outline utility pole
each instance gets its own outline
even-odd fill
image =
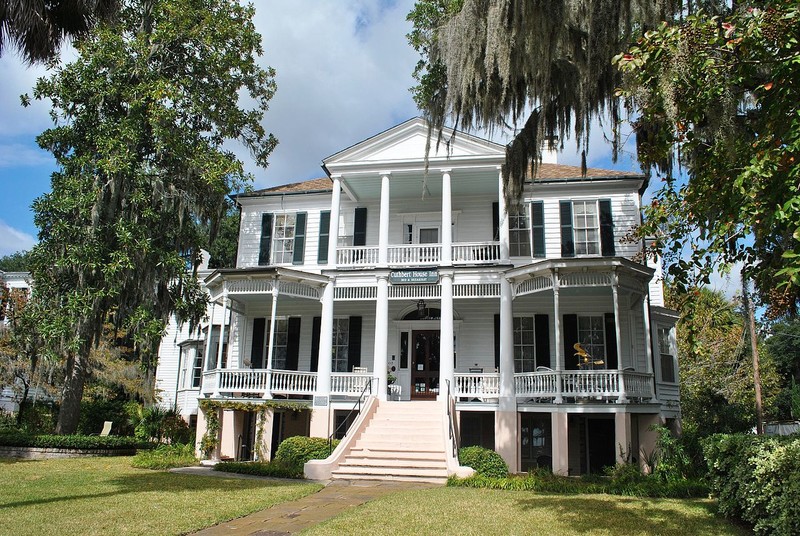
[[[749,326],[753,364],[755,391],[755,399],[757,419],[757,434],[763,434],[763,415],[759,357],[755,327],[754,312],[749,298],[748,289],[748,285],[744,270],[742,270],[742,279],[743,303]]]

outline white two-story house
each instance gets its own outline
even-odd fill
[[[271,456],[280,441],[290,435],[346,437],[329,461],[306,469],[312,477],[443,477],[458,471],[452,455],[457,446],[480,444],[498,451],[514,472],[542,466],[562,474],[585,474],[653,449],[652,423],[675,423],[680,418],[674,312],[664,308],[659,265],[642,261],[642,244],[629,237],[639,222],[646,177],[631,173],[564,166],[548,153],[517,205],[507,206],[500,175],[506,147],[460,132],[448,146],[433,147],[426,165],[427,123],[414,118],[323,160],[323,178],[236,195],[242,215],[236,268],[204,272],[211,303],[208,322],[192,335],[173,327],[163,342],[158,377],[167,404],[177,404],[188,418],[197,414],[197,440],[206,437],[210,410],[218,445],[211,457],[246,459]]]

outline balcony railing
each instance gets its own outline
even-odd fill
[[[652,374],[625,370],[599,370],[573,371],[541,371],[515,374],[515,389],[517,398],[540,399],[551,399],[558,402],[566,398],[573,400],[589,399],[626,401],[630,399],[638,399],[645,400],[653,398],[652,383]]]
[[[485,401],[499,398],[499,373],[455,373],[455,391],[454,396],[457,398],[477,399],[481,401]]]
[[[238,393],[245,394],[265,394],[269,383],[269,393],[281,395],[312,395],[316,392],[317,384],[317,372],[279,370],[255,369],[218,369],[203,373],[203,381],[202,392],[206,394]],[[371,373],[332,373],[331,378],[331,394],[346,396],[358,395],[371,377]]]
[[[388,246],[387,257],[389,265],[410,265],[415,266],[440,264],[442,257],[442,244],[395,244]],[[452,244],[451,248],[452,260],[453,264],[491,264],[500,261],[500,251],[499,242],[469,242]],[[379,253],[379,246],[349,246],[337,248],[337,264],[341,267],[350,267],[373,266],[378,265]]]

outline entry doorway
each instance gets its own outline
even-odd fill
[[[436,397],[439,391],[440,358],[439,354],[440,348],[440,330],[414,330],[412,334],[411,392],[411,399],[431,399]]]

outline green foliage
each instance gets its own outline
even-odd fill
[[[709,469],[708,479],[713,492],[718,498],[720,512],[729,517],[742,520],[753,525],[755,534],[793,535],[800,533],[800,437],[768,437],[744,435],[725,435],[719,434],[706,439],[703,446]]]
[[[294,436],[288,438],[281,442],[275,454],[274,463],[281,465],[294,474],[302,475],[304,464],[310,460],[315,459],[324,459],[328,457],[330,453],[328,439],[326,438],[299,436]],[[331,448],[335,449],[340,440],[334,440]]]
[[[135,402],[131,402],[124,406],[134,430],[135,437],[142,441],[150,441],[158,443],[185,444],[192,442],[193,438],[190,428],[177,411],[172,409],[165,410],[158,406],[145,407]]]
[[[78,429],[78,433],[87,435],[100,433],[106,421],[112,421],[112,434],[119,436],[133,435],[133,427],[130,425],[128,411],[126,402],[122,400],[83,400],[81,403],[81,411]]]
[[[480,446],[471,446],[459,449],[458,453],[459,465],[471,467],[479,475],[492,478],[502,478],[508,475],[508,467],[506,463],[500,455],[494,451]]]
[[[30,251],[19,251],[17,252],[0,257],[0,271],[9,272],[30,272]]]
[[[132,459],[131,464],[133,467],[146,469],[161,470],[179,467],[183,467],[192,466],[197,464],[197,460],[194,453],[194,445],[191,443],[184,444],[177,443],[168,445],[162,444],[153,449],[147,450],[140,450]]]
[[[17,431],[5,431],[0,434],[0,445],[7,446],[50,448],[95,449],[114,449],[129,450],[151,446],[132,437],[71,435],[34,435]]]
[[[800,180],[800,63],[800,6],[795,2],[737,2],[716,14],[701,10],[648,31],[615,62],[625,76],[620,93],[638,116],[633,125],[637,133],[638,160],[645,168],[656,168],[663,182],[645,211],[646,218],[639,235],[656,237],[655,248],[666,252],[673,281],[687,289],[698,281],[708,283],[709,275],[721,264],[742,261],[771,317],[797,313],[800,294],[800,195],[797,185]],[[678,178],[672,167],[677,160],[689,179]]]
[[[659,425],[653,425],[651,429],[657,432],[656,449],[657,455],[655,467],[653,469],[653,476],[661,479],[666,482],[676,482],[684,480],[693,473],[691,460],[684,447],[681,438],[674,436],[667,427]]]
[[[210,255],[209,264],[209,268],[232,268],[236,267],[236,256],[238,249],[238,244],[240,220],[240,211],[228,200],[226,200],[226,210],[216,227],[209,225],[204,231],[204,237],[207,241],[207,249]]]
[[[532,472],[527,475],[510,476],[503,478],[493,478],[477,474],[465,479],[454,477],[448,478],[448,486],[493,489],[513,491],[533,491],[541,493],[554,493],[574,495],[581,494],[606,494],[642,497],[683,498],[707,497],[708,493],[708,486],[700,480],[686,480],[675,482],[664,482],[659,479],[642,475],[636,466],[624,465],[609,469],[612,478],[595,476],[577,478],[560,476],[545,472]]]
[[[218,463],[214,466],[214,470],[218,471],[259,476],[286,478],[303,478],[303,470],[299,471],[291,469],[284,464],[276,461],[270,462],[234,462],[227,461]]]
[[[58,408],[56,405],[44,403],[38,403],[34,406],[27,406],[22,411],[22,415],[18,417],[19,422],[18,429],[23,432],[31,434],[52,434],[55,429]]]
[[[56,124],[36,138],[40,146],[52,152],[60,169],[51,176],[52,191],[34,201],[35,221],[40,230],[40,243],[32,250],[32,270],[36,285],[34,291],[47,306],[48,313],[41,327],[51,353],[64,359],[65,377],[58,431],[68,433],[76,428],[84,383],[91,373],[89,354],[108,322],[126,331],[144,370],[153,371],[156,365],[155,351],[169,316],[175,313],[180,322],[196,323],[205,312],[207,299],[193,273],[186,271],[184,254],[196,256],[203,241],[199,225],[219,220],[224,215],[226,194],[242,187],[251,179],[227,144],[236,140],[250,150],[256,164],[264,167],[276,141],[260,124],[275,89],[273,70],[260,68],[255,59],[262,53],[260,37],[253,26],[254,7],[227,0],[122,0],[119,18],[76,43],[77,60],[52,69],[47,77],[37,80],[32,97],[53,102],[51,114]]]

